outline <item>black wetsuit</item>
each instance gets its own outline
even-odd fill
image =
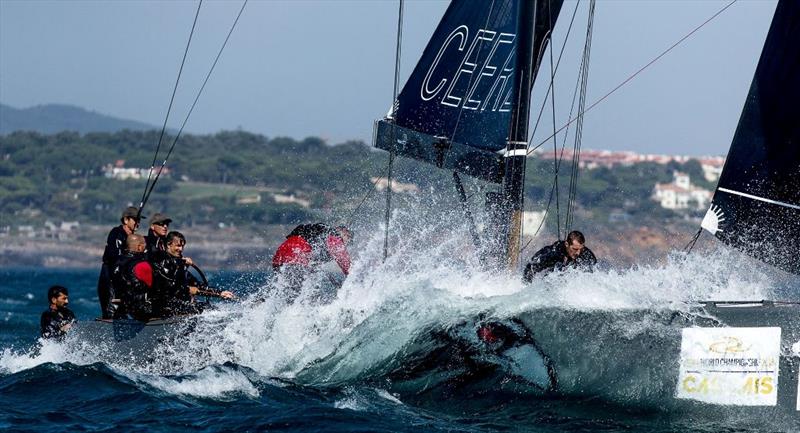
[[[200,312],[199,307],[194,303],[187,287],[200,285],[197,281],[188,271],[182,258],[172,256],[165,252],[158,252],[152,262],[154,273],[152,305],[153,305],[153,314],[158,317],[167,317],[180,314],[195,314]]]
[[[106,319],[113,318],[116,308],[116,306],[110,302],[115,296],[114,290],[111,279],[112,273],[117,261],[123,253],[126,246],[127,234],[122,225],[112,228],[107,238],[107,242],[102,259],[102,265],[97,286],[97,290],[101,308],[102,317]]]
[[[55,311],[49,308],[41,314],[40,324],[41,328],[41,337],[47,339],[51,338],[60,339],[66,335],[66,331],[62,331],[61,328],[65,325],[73,323],[75,320],[75,316],[73,312],[66,307],[62,307],[55,310]]]
[[[146,253],[137,253],[126,251],[124,255],[119,258],[112,274],[112,281],[117,295],[122,302],[121,308],[117,309],[114,318],[124,318],[129,316],[137,320],[145,321],[152,317],[152,306],[149,300],[151,289],[135,275],[134,268],[138,264],[147,260]]]
[[[531,282],[534,274],[542,272],[548,272],[556,270],[563,270],[567,268],[572,267],[587,271],[591,271],[597,260],[592,251],[586,246],[579,256],[573,260],[568,255],[564,241],[557,241],[551,245],[543,248],[536,252],[526,266],[524,273],[524,281]]]
[[[146,247],[147,254],[149,259],[157,258],[157,252],[161,251],[162,252],[166,251],[166,237],[162,237],[157,235],[151,228],[145,237]]]

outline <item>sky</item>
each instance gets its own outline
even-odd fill
[[[239,128],[269,136],[321,136],[333,144],[352,139],[371,142],[373,121],[386,113],[392,100],[398,2],[393,0],[250,0],[185,130],[191,133],[208,133]],[[71,104],[113,116],[162,125],[198,2],[190,0],[154,1],[0,0],[0,102],[18,108],[51,103]],[[776,4],[770,0],[740,0],[585,116],[582,147],[667,154],[714,155],[727,153]],[[595,13],[587,101],[590,105],[730,2],[711,0],[598,0]],[[168,126],[179,128],[242,3],[238,0],[204,0]],[[555,82],[556,126],[567,122],[586,28],[588,1],[565,1],[554,37],[554,48],[563,46],[570,17],[577,4],[578,11]],[[449,2],[440,0],[406,0],[404,10],[401,82],[408,76]],[[547,109],[532,141],[536,145],[553,132],[553,122]],[[539,78],[534,89],[534,113],[538,112],[548,80]]]

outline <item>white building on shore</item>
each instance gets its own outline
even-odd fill
[[[664,208],[674,210],[693,209],[702,210],[706,209],[713,195],[711,191],[692,185],[688,174],[679,172],[674,172],[674,177],[673,182],[664,184],[658,183],[655,185],[652,198],[660,203],[660,206]]]

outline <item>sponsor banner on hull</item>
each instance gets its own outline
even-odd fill
[[[682,330],[680,369],[676,393],[677,398],[690,399],[712,404],[748,406],[776,406],[777,398],[781,329],[777,327],[762,327],[760,328],[686,328]]]

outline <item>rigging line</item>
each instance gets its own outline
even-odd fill
[[[351,212],[349,217],[346,220],[346,226],[349,227],[351,226],[354,220],[355,215],[360,209],[366,201],[372,194],[375,191],[377,183],[383,178],[377,175],[376,180],[372,182],[372,186],[367,193],[362,199],[355,209]]]
[[[543,227],[551,208],[556,184],[555,179],[551,185],[551,189],[548,198],[548,202],[545,208],[544,214],[540,223],[530,240],[520,249],[520,254],[529,246],[539,233]],[[560,168],[561,163],[563,162],[563,158],[567,136],[566,138],[566,134],[564,139],[562,142],[561,151],[559,156],[554,155],[554,160],[558,160],[558,167]],[[574,92],[571,107],[574,108],[576,98],[578,91],[576,81],[576,88]]]
[[[205,78],[189,110],[182,123],[180,128],[171,144],[170,148],[157,173],[140,207],[140,212],[148,200],[158,180],[182,133],[189,119],[219,60],[248,2],[248,0],[244,1],[225,39],[216,56],[214,61]]]
[[[392,106],[393,110],[392,117],[396,117],[394,111],[398,102],[399,79],[401,59],[402,37],[403,18],[404,0],[399,0],[397,30],[395,68],[394,81],[393,85]],[[393,148],[389,155],[387,178],[386,203],[385,216],[385,229],[384,244],[383,259],[384,261],[388,258],[389,227],[391,215],[392,175],[392,171],[395,153]],[[395,128],[393,124],[391,142],[395,144]]]
[[[552,136],[553,140],[554,158],[554,185],[556,202],[557,236],[560,240],[560,203],[558,179],[559,175],[560,162],[555,160],[558,145],[557,141],[556,122],[555,95],[554,82],[554,65],[552,44],[550,44],[550,76],[550,84],[553,88],[550,93],[551,97],[551,110],[553,129],[554,132]],[[562,158],[563,156],[563,149],[562,151]]]
[[[568,232],[571,225],[571,218],[572,202],[574,199],[573,191],[575,179],[575,174],[577,167],[575,158],[577,150],[578,138],[579,131],[576,127],[575,140],[573,145],[572,164],[570,175],[570,183],[568,189],[568,200],[567,211],[565,219],[565,233]],[[585,47],[584,50],[584,56],[581,62],[572,101],[570,112],[568,118],[572,117],[575,106],[576,98],[582,89],[581,85],[583,76],[583,72],[585,65]],[[562,158],[569,132],[569,126],[566,130],[564,137],[564,141],[562,144]],[[579,103],[578,112],[582,108]]]
[[[551,208],[554,195],[556,193],[557,183],[557,174],[563,159],[563,154],[566,141],[566,133],[564,140],[562,143],[561,156],[557,158],[557,152],[554,151],[554,164],[556,164],[555,174],[549,195],[547,204],[541,221],[536,230],[526,244],[520,248],[520,254],[527,249],[539,233],[543,227]],[[548,90],[548,95],[551,88],[554,88],[553,83],[553,79],[554,71],[552,71],[552,62],[551,65],[551,79]],[[546,94],[540,113],[540,118],[547,99],[547,95]],[[570,112],[571,113],[574,106],[575,95],[574,94]],[[552,58],[552,43],[550,44],[551,52],[551,60]],[[558,63],[556,63],[556,68],[558,67]],[[552,118],[556,118],[554,114]],[[569,33],[568,31],[567,38]]]
[[[582,145],[583,117],[582,115],[576,124],[576,130],[573,151],[573,158],[567,211],[565,233],[569,232],[574,218],[574,211],[577,192],[579,172],[580,154]],[[583,111],[585,107],[588,83],[588,78],[593,31],[593,22],[596,4],[595,0],[590,0],[589,16],[588,20],[583,57],[581,67],[579,112]]]
[[[544,225],[550,210],[554,191],[551,185],[551,190],[549,196],[548,203],[546,207],[541,221],[537,229],[526,244],[521,248],[520,253],[526,249],[536,237],[539,233]]]
[[[578,0],[574,9],[566,35],[560,51],[559,57],[556,63],[555,69],[557,71],[564,53],[566,45],[569,39],[580,1]],[[537,119],[530,135],[531,137],[528,146],[530,146],[530,143],[535,135],[545,108],[547,100],[551,90],[552,82],[544,95]],[[537,71],[541,61],[541,56],[543,53],[543,46],[540,52],[539,64],[537,64]],[[549,42],[553,42],[551,38]]]
[[[196,26],[203,0],[199,0],[194,19],[183,55],[176,80],[162,127],[154,156],[149,170],[146,184],[144,188],[139,208],[137,212],[137,218],[141,216],[142,208],[144,205],[146,195],[151,179],[166,129],[168,121],[182,74],[185,63]]]
[[[702,233],[703,228],[701,227],[684,248],[686,255],[690,254]]]
[[[573,96],[570,107],[570,112],[568,118],[571,118],[574,112],[580,88],[583,68],[584,68],[585,58],[582,58],[582,61],[579,67],[579,71],[574,91],[573,92]],[[569,126],[564,133],[564,138],[562,142],[562,149],[561,158],[563,161],[563,153],[565,149],[566,142],[568,138],[569,134]],[[570,178],[570,189],[572,186],[572,181],[573,177],[571,171]],[[573,147],[573,166],[574,164],[574,145]],[[568,209],[567,220],[569,217],[569,207]],[[580,108],[577,109],[580,111]]]
[[[574,111],[579,91],[580,83],[580,79],[581,71],[583,67],[583,60],[579,69],[578,79],[577,78],[572,100],[570,107],[570,112],[568,118],[570,118]],[[567,128],[564,134],[561,147],[561,151],[558,156],[554,154],[554,159],[558,159],[559,169],[563,159],[565,150],[566,142],[568,138],[569,134],[569,128]],[[572,171],[570,174],[570,189],[572,185]],[[569,206],[567,212],[567,217],[564,219],[569,219]],[[574,148],[573,150],[573,166],[574,164]],[[569,195],[568,197],[568,204],[569,202]],[[566,220],[564,224],[567,224]]]
[[[551,26],[545,34],[539,48],[536,58],[536,63],[534,69],[535,73],[538,74],[545,49],[549,46],[552,46],[551,42],[552,30],[552,20],[549,19]],[[522,250],[522,240],[524,236],[524,224],[521,224],[517,245],[517,249],[520,253]],[[524,212],[524,188],[527,172],[527,163],[526,166],[522,173],[522,180],[521,180],[523,188],[522,201],[521,207]],[[551,88],[549,86],[543,102],[545,104]],[[535,80],[535,75],[530,86],[529,95],[532,93],[533,83]],[[562,55],[563,53],[563,49],[566,44],[566,38],[562,48]],[[541,117],[542,111],[540,111],[539,118]],[[544,110],[544,104],[540,109]],[[518,101],[521,96],[522,95],[518,95]],[[550,4],[548,1],[548,11]],[[537,119],[537,126],[538,124],[538,117]]]
[[[594,102],[585,110],[577,115],[583,116],[614,93],[632,80],[642,72],[651,66],[679,45],[734,4],[738,0],[731,0],[729,3],[680,39],[653,59],[635,72],[603,96]],[[527,152],[530,154],[553,137],[549,136]],[[576,118],[571,119],[556,132],[559,132],[578,119]]]
[[[569,40],[579,5],[582,0],[578,0],[573,11],[567,31],[559,53],[558,60],[556,61],[555,72],[559,68],[566,46]],[[549,95],[553,84],[551,81],[544,97],[535,123],[528,142],[529,147],[539,125]],[[552,47],[552,24],[548,34],[544,38],[537,57],[536,71],[538,72],[544,52],[545,44],[549,42]],[[525,184],[527,173],[527,169],[523,174],[522,184]],[[533,237],[535,237],[543,226],[540,224]],[[548,201],[548,208],[545,214],[546,215],[552,200],[552,194]],[[530,241],[518,251],[521,253],[530,243]],[[522,235],[519,242],[522,243]],[[572,106],[574,106],[574,98]],[[572,112],[571,110],[570,117]]]

